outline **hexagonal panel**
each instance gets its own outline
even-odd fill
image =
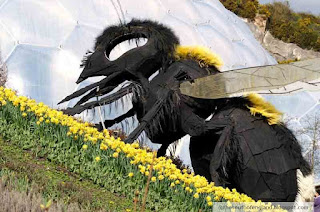
[[[300,123],[304,128],[306,132],[306,134],[310,136],[312,138],[318,139],[320,142],[320,105],[316,105],[314,108],[300,118]]]
[[[239,59],[238,53],[235,52],[233,44],[227,35],[222,34],[217,28],[215,28],[208,24],[204,24],[206,25],[202,25],[196,26],[196,28],[199,33],[206,42],[206,46],[210,47],[212,51],[219,55],[222,59],[224,63],[224,69],[222,70],[228,69],[226,70],[231,69],[232,65],[237,64],[237,67],[239,67],[240,57]]]
[[[303,92],[299,92],[289,95],[264,95],[265,99],[273,104],[276,108],[282,112],[289,114],[291,116],[300,118],[300,117],[310,109],[317,103],[313,98],[313,97],[308,94],[308,92],[302,91]]]
[[[183,22],[170,13],[163,17],[163,18],[160,22],[170,27],[175,32],[179,39],[181,44],[184,45],[203,45],[205,44],[203,40],[199,35],[199,33],[195,31],[194,26],[186,22]]]
[[[20,94],[29,96],[50,106],[56,107],[57,102],[58,102],[73,91],[76,86],[74,83],[80,73],[78,59],[66,52],[55,48],[39,47],[27,45],[18,45],[7,61],[8,73],[8,79],[7,86],[17,90]]]
[[[63,0],[58,2],[70,13],[72,14],[73,19],[77,21],[81,24],[85,24],[94,26],[98,28],[104,28],[108,25],[110,24],[117,23],[118,22],[117,13],[113,6],[112,1],[94,0],[90,1],[82,1],[80,4],[78,0]]]
[[[133,18],[144,19],[149,19],[158,21],[162,19],[165,16],[168,9],[162,5],[161,1],[157,0],[158,1],[140,1],[124,0],[119,0],[122,9],[126,17],[126,21],[128,22],[129,21]],[[117,3],[119,1],[117,0],[113,0],[117,6],[119,13],[120,9]]]
[[[3,61],[1,62],[5,62],[6,58],[8,58],[9,54],[12,52],[15,47],[17,43],[18,42],[14,40],[13,36],[9,34],[2,24],[0,22],[0,39],[1,37],[0,44],[0,49],[1,57]]]
[[[20,43],[24,43],[49,46],[57,46],[61,40],[63,40],[71,32],[74,27],[76,22],[72,18],[70,14],[59,5],[56,1],[46,0],[37,1],[35,0],[10,0],[4,4],[0,11],[0,18],[2,22]]]
[[[234,40],[238,40],[240,39],[236,32],[234,27],[230,27],[231,23],[232,25],[233,23],[229,21],[228,16],[225,12],[225,8],[221,5],[216,4],[212,5],[208,4],[203,1],[197,1],[199,2],[194,2],[194,4],[198,11],[201,11],[202,14],[205,14],[205,19],[202,20],[202,23],[205,23],[205,21],[213,27],[220,30],[219,31],[220,33],[228,37],[229,39]],[[228,24],[224,24],[227,20]]]
[[[4,4],[6,0],[0,0],[0,7]]]
[[[201,22],[203,22],[206,18],[201,11],[198,10],[193,2],[194,1],[185,1],[182,5],[180,0],[160,0],[160,1],[164,8],[166,8],[168,13],[174,16],[184,22],[190,23],[191,24],[195,24]]]
[[[92,27],[78,24],[70,34],[66,40],[61,44],[61,47],[65,50],[69,51],[79,58],[79,62],[80,61],[88,50],[93,50],[94,46],[95,39],[102,31],[103,30]]]
[[[314,92],[309,92],[310,95],[314,97],[314,99],[318,101],[319,103],[320,101],[320,91],[316,92],[312,91]]]

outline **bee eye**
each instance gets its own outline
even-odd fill
[[[113,47],[108,55],[105,53],[106,58],[110,60],[111,61],[113,61],[117,59],[122,55],[127,52],[135,48],[143,46],[147,43],[148,40],[149,39],[141,37],[143,38],[135,38],[127,40],[125,40]]]

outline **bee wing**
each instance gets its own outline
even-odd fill
[[[320,58],[307,60],[286,64],[282,64],[267,66],[255,67],[224,72],[196,79],[191,82],[187,81],[180,84],[180,90],[182,94],[198,98],[209,99],[215,99],[239,96],[253,92],[262,94],[283,93],[287,93],[302,89],[306,84],[309,89],[320,90]]]

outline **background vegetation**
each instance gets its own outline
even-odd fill
[[[50,205],[50,212],[76,211],[79,212],[103,211],[107,212],[116,211],[131,211],[125,209],[133,208],[133,201],[129,199],[111,192],[95,184],[91,181],[83,179],[78,175],[69,171],[63,167],[48,161],[43,158],[36,157],[31,151],[23,150],[15,145],[9,140],[4,141],[0,136],[0,203],[1,207],[0,211],[8,211],[23,212],[28,211],[39,212],[48,211],[44,208],[41,208],[41,205]]]
[[[315,51],[320,51],[320,17],[311,14],[305,13],[297,13],[293,11],[287,3],[275,2],[271,4],[261,5],[259,4],[258,0],[220,0],[226,8],[238,15],[244,18],[247,18],[254,21],[256,14],[260,14],[265,15],[268,20],[267,23],[267,30],[269,30],[273,36],[285,42],[290,43],[294,43],[301,47],[301,48],[314,50]]]

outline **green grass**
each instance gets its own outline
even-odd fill
[[[42,195],[45,203],[47,200],[60,201],[67,205],[72,203],[76,203],[83,209],[89,211],[101,210],[112,211],[124,211],[128,209],[134,208],[133,201],[124,197],[108,191],[105,189],[93,183],[92,181],[83,179],[76,174],[70,172],[66,169],[53,163],[43,158],[38,158],[30,151],[22,150],[10,141],[5,141],[0,137],[0,177],[10,184],[13,190],[24,192],[27,191],[32,187],[33,191]]]
[[[127,157],[124,153],[120,153],[118,157],[113,157],[114,150],[110,148],[102,152],[100,148],[100,143],[95,144],[84,141],[83,135],[76,138],[75,140],[74,136],[68,136],[69,127],[52,123],[43,123],[37,124],[37,118],[31,112],[25,117],[22,116],[19,107],[14,107],[12,103],[8,102],[6,106],[0,108],[0,135],[5,140],[10,140],[13,146],[29,151],[38,158],[42,158],[56,164],[60,165],[71,173],[79,174],[81,178],[89,180],[99,185],[109,192],[126,196],[128,202],[135,198],[134,191],[139,191],[140,195],[136,196],[141,204],[147,180],[147,177],[139,171],[139,166],[131,164],[131,159]],[[193,198],[193,193],[186,191],[183,186],[179,186],[171,187],[172,180],[165,178],[162,180],[151,183],[149,189],[146,201],[146,209],[158,211],[197,211],[201,208],[202,211],[210,211],[211,209],[206,203],[205,197],[208,194],[200,194],[202,198]],[[85,151],[82,147],[84,143],[89,146]],[[94,159],[98,156],[102,159],[98,162]],[[127,176],[131,172],[136,174],[132,177]],[[157,173],[153,172],[154,177],[158,177]]]

